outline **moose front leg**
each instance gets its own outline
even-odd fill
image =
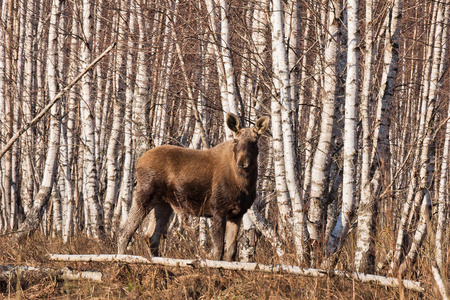
[[[226,221],[225,217],[215,215],[213,216],[212,233],[212,240],[213,244],[212,259],[215,260],[221,260],[223,255],[224,247],[224,240],[226,225]]]
[[[224,260],[229,261],[233,261],[236,259],[237,245],[237,237],[242,219],[240,217],[239,219],[229,220],[226,221],[225,245],[225,247]]]

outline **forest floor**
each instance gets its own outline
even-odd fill
[[[401,299],[399,288],[388,288],[375,284],[358,282],[340,277],[314,278],[283,274],[267,274],[255,272],[167,267],[144,265],[126,265],[108,262],[94,263],[53,262],[49,260],[49,254],[114,254],[116,250],[112,243],[100,242],[95,239],[80,237],[64,245],[60,239],[53,239],[36,234],[19,244],[14,242],[7,236],[0,236],[0,276],[2,266],[30,266],[44,268],[62,269],[66,267],[77,270],[102,272],[103,276],[101,283],[88,280],[64,280],[48,273],[19,273],[19,276],[0,277],[0,299]],[[163,244],[163,253],[165,257],[184,258],[196,258],[200,250],[187,247],[179,240],[174,242],[169,240]],[[424,293],[405,291],[404,299],[438,299],[439,295],[434,287],[431,275],[423,276],[419,278],[411,278],[425,283],[428,287]],[[269,246],[260,244],[256,256],[259,263],[278,264]],[[131,248],[132,254],[145,256],[148,252],[143,240],[137,239]],[[164,247],[169,243],[174,243],[171,248]],[[339,267],[346,268],[342,263]]]

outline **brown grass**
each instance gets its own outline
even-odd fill
[[[0,237],[0,265],[25,265],[43,267],[63,268],[68,266],[74,269],[102,271],[106,278],[101,283],[84,280],[75,281],[59,280],[50,275],[23,275],[7,281],[0,281],[0,298],[13,299],[400,299],[398,289],[381,287],[375,284],[366,284],[342,278],[312,278],[281,274],[270,274],[202,269],[176,268],[136,265],[121,265],[114,263],[66,263],[49,261],[48,253],[88,254],[115,253],[116,249],[110,241],[101,242],[82,236],[77,237],[67,244],[63,244],[59,239],[53,239],[36,234],[19,244],[15,243],[7,236]],[[185,233],[181,236],[173,236],[163,243],[163,256],[178,258],[193,258],[205,255],[203,250],[188,245],[194,245],[190,234]],[[427,283],[431,287],[424,293],[405,291],[405,299],[438,299],[439,295],[435,289],[425,263],[420,260],[418,266],[420,270],[411,275],[422,274],[419,278],[409,278]],[[258,245],[257,261],[264,263],[279,263],[267,243],[262,242]],[[129,252],[139,255],[147,255],[148,251],[143,239],[137,237]],[[347,268],[351,266],[352,254],[348,249],[344,249],[340,256],[337,268]]]

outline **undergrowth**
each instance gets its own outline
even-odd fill
[[[13,299],[400,299],[398,288],[387,288],[376,284],[362,283],[339,277],[315,278],[284,274],[268,274],[253,272],[151,266],[145,265],[127,265],[115,263],[71,263],[50,261],[48,254],[52,253],[67,254],[112,254],[117,251],[112,240],[106,239],[100,242],[96,239],[79,236],[66,245],[59,239],[53,239],[39,234],[35,234],[24,241],[15,244],[9,236],[0,237],[0,266],[31,266],[61,269],[67,267],[77,270],[95,270],[103,273],[103,282],[94,282],[87,280],[61,280],[50,274],[24,274],[8,279],[0,279],[0,298]],[[181,236],[169,237],[162,245],[162,254],[167,257],[184,258],[206,257],[205,250],[190,246],[195,244],[188,233]],[[423,293],[405,291],[405,299],[438,299],[439,295],[434,287],[431,275],[425,263],[418,262],[420,278],[411,278],[427,284],[427,290]],[[268,243],[259,242],[255,261],[268,264],[295,263],[291,261],[279,261]],[[144,240],[138,237],[129,250],[129,254],[148,256],[148,248]],[[352,251],[343,248],[336,268],[352,268]]]

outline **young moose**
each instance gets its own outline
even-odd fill
[[[152,223],[153,232],[150,241],[152,255],[158,256],[158,248],[161,235],[165,234],[167,224],[173,211],[184,214],[212,217],[213,260],[234,260],[237,246],[236,239],[242,217],[254,202],[256,195],[258,139],[267,129],[269,125],[269,117],[263,117],[259,118],[254,128],[241,128],[238,117],[229,112],[226,117],[227,126],[234,132],[234,140],[224,142],[210,149],[204,150],[195,150],[166,145],[149,150],[142,156],[137,165],[137,186],[128,219],[121,224],[118,239],[118,253],[123,254],[132,236],[146,215],[153,209],[154,213]]]

